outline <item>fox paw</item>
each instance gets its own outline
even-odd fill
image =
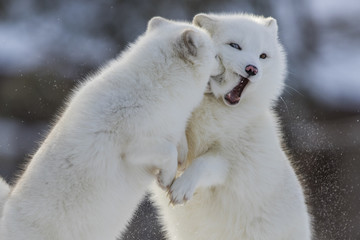
[[[157,180],[158,184],[163,190],[167,191],[171,188],[170,187],[174,181],[174,176],[171,176],[167,174],[164,174],[161,170],[157,176]]]
[[[191,199],[194,194],[195,190],[195,182],[191,181],[191,179],[183,177],[180,177],[176,179],[175,180],[171,186],[168,193],[170,199],[170,203],[174,205],[183,204],[189,200]]]

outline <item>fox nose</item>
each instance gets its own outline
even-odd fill
[[[248,76],[253,76],[257,74],[258,72],[258,70],[256,66],[252,65],[247,65],[245,69],[245,71],[250,75]]]

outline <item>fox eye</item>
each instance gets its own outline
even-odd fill
[[[261,60],[262,59],[266,59],[267,58],[267,54],[263,53],[260,55]]]
[[[229,43],[230,46],[238,50],[242,50],[242,48],[236,43]]]

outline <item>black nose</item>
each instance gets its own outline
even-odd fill
[[[245,69],[246,72],[251,76],[253,76],[257,74],[258,72],[258,70],[256,66],[251,65],[247,65]]]

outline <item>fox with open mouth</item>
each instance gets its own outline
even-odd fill
[[[208,91],[213,93],[216,98],[222,98],[224,102],[227,106],[235,106],[239,103],[241,99],[248,99],[247,101],[258,99],[256,102],[260,102],[268,107],[280,94],[283,87],[283,80],[286,75],[286,69],[285,54],[281,45],[277,43],[277,22],[273,19],[269,20],[267,28],[262,24],[256,23],[252,21],[261,21],[257,18],[249,19],[243,17],[244,23],[236,25],[235,16],[230,16],[229,19],[225,18],[221,20],[222,28],[216,28],[216,34],[211,35],[218,44],[219,59],[223,62],[223,72],[217,76],[211,78]],[[216,26],[216,19],[209,18],[204,23],[204,28],[211,32]]]
[[[160,217],[169,240],[188,240],[192,239],[201,240],[307,240],[311,239],[311,218],[306,205],[302,186],[283,148],[278,120],[272,109],[282,91],[286,74],[286,55],[278,39],[278,27],[276,19],[244,14],[219,15],[215,14],[197,14],[192,23],[207,30],[216,44],[219,59],[223,65],[221,73],[210,80],[208,90],[201,104],[193,113],[187,128],[188,153],[184,171],[173,183],[168,193],[170,200],[175,206],[169,206],[169,198],[155,186],[153,190],[153,198],[160,212]]]

